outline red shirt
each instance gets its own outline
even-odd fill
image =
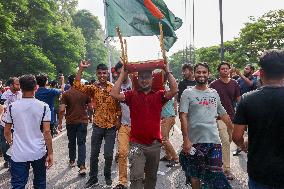
[[[133,91],[128,91],[124,93],[125,95],[125,103],[129,106],[130,110],[131,125],[130,140],[132,142],[149,145],[153,143],[154,140],[157,140],[161,142],[161,135],[160,120],[162,108],[164,104],[168,101],[164,96],[166,91],[160,90],[156,92],[151,91],[150,93],[146,94],[140,91],[136,91],[132,90]]]

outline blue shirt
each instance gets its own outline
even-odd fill
[[[252,86],[248,86],[244,80],[245,79],[239,78],[237,81],[240,87],[241,93],[242,96],[243,94],[251,91],[256,89],[257,79],[256,77],[252,76],[250,76],[249,78],[252,82],[253,80],[253,84]]]
[[[54,106],[55,98],[60,96],[59,95],[61,94],[61,90],[56,89],[52,88],[51,88],[39,87],[35,94],[35,98],[48,104],[51,112],[51,124],[54,124],[55,117],[54,110]]]
[[[174,101],[174,99],[172,99],[166,103],[163,108],[161,113],[161,117],[164,118],[168,117],[175,116]]]

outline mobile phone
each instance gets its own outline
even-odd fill
[[[3,105],[5,104],[3,103],[7,100],[5,99],[0,99],[0,104]]]
[[[195,155],[196,151],[196,150],[197,149],[192,146],[189,153],[191,154],[189,155]]]

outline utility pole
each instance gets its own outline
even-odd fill
[[[221,48],[220,52],[221,56],[221,62],[224,61],[224,49],[223,34],[223,18],[222,20],[223,16],[223,11],[222,4],[222,0],[219,0],[219,4],[220,20],[220,27],[221,43],[220,48]]]

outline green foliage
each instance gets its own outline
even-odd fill
[[[229,62],[238,68],[242,68],[248,63],[254,63],[258,62],[258,58],[263,51],[270,49],[279,49],[284,48],[284,10],[270,11],[257,19],[253,17],[250,17],[250,22],[245,24],[245,27],[241,29],[239,37],[231,41],[227,41],[224,43],[225,51],[225,60]],[[220,46],[213,46],[209,47],[205,47],[201,48],[195,50],[196,58],[196,62],[207,62],[210,66],[211,71],[216,77],[217,73],[216,68],[220,61]],[[181,75],[177,75],[181,72],[180,66],[184,61],[183,50],[173,54],[170,58],[171,65],[173,66],[173,71],[176,75],[178,79]],[[176,71],[177,67],[180,70]]]
[[[88,72],[84,76],[89,79],[95,78],[94,77],[94,75],[96,68],[97,65],[102,63],[104,64],[108,64],[108,49],[104,43],[104,35],[99,22],[98,18],[90,13],[89,11],[85,10],[79,10],[73,17],[73,22],[74,26],[80,28],[86,40],[86,45],[85,45],[87,53],[85,59],[90,60],[92,63],[90,67],[86,72]],[[109,46],[110,52],[112,56],[112,58],[111,63],[115,64],[119,58],[119,55],[115,49],[111,46]]]
[[[58,72],[61,71],[67,75],[76,72],[77,65],[81,59],[86,58],[90,59],[97,64],[108,62],[107,49],[103,42],[104,38],[100,23],[96,17],[86,10],[76,11],[78,0],[0,0],[0,71],[0,78],[7,78],[11,76],[18,76],[25,73],[31,73],[36,74],[42,72],[48,73],[50,79],[55,79]],[[95,67],[95,63],[92,68],[88,70],[87,77],[90,78],[94,75]],[[114,51],[115,57],[119,53],[111,47]]]

